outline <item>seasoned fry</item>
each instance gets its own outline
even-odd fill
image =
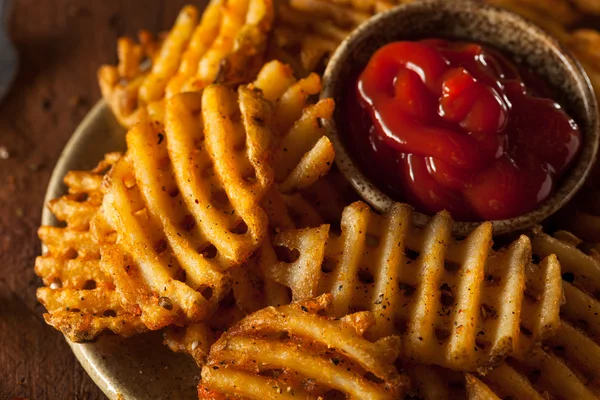
[[[553,252],[560,259],[562,268],[563,285],[566,302],[561,309],[561,326],[556,335],[548,340],[549,348],[553,350],[550,356],[558,359],[554,364],[558,367],[563,361],[568,368],[563,367],[564,373],[554,372],[563,380],[569,379],[575,386],[577,378],[587,390],[582,389],[576,393],[584,393],[591,390],[596,396],[600,396],[600,373],[597,366],[600,361],[600,302],[598,297],[600,293],[600,261],[583,253],[571,244],[551,237],[539,231],[532,239],[534,253],[541,257]],[[553,377],[548,377],[548,386],[557,384]]]
[[[358,21],[366,20],[371,14],[368,12],[356,10],[324,0],[320,1],[301,2],[283,1],[277,4],[277,17],[274,29],[274,47],[271,51],[272,58],[280,58],[292,63],[300,76],[304,76],[313,71],[317,70],[329,54],[333,53],[339,44],[350,32],[356,26]],[[331,15],[340,15],[335,20],[331,19]],[[319,13],[314,13],[315,9],[319,9]]]
[[[375,216],[364,203],[355,203],[344,210],[341,235],[330,233],[327,225],[312,229],[285,231],[275,237],[274,244],[299,253],[294,259],[281,261],[270,266],[265,273],[266,278],[291,288],[294,301],[329,292],[333,294],[333,315],[342,316],[354,310],[372,310],[377,323],[366,336],[376,338],[399,332],[403,338],[406,356],[415,361],[436,364],[459,370],[484,372],[507,356],[519,351],[521,324],[531,333],[528,341],[538,342],[554,332],[558,325],[562,290],[560,284],[560,267],[555,257],[551,255],[538,265],[530,265],[531,251],[529,239],[523,236],[507,249],[497,252],[491,250],[492,236],[490,223],[484,223],[462,242],[451,237],[452,221],[447,213],[438,213],[424,230],[412,226],[412,208],[398,204],[388,216]]]
[[[289,304],[291,300],[288,288],[273,281],[265,281],[263,277],[267,268],[277,261],[276,250],[272,245],[272,241],[270,237],[262,243],[262,247],[244,264],[229,270],[233,281],[233,291],[220,302],[217,310],[205,323],[191,324],[182,328],[168,328],[165,335],[165,342],[168,346],[176,351],[190,354],[200,366],[204,364],[206,354],[204,347],[199,350],[192,349],[194,340],[205,343],[204,339],[207,325],[213,331],[219,331],[226,330],[245,316],[270,305],[276,306]],[[299,194],[293,195],[283,195],[273,188],[264,197],[262,204],[269,218],[270,231],[276,232],[286,229],[305,227],[318,227],[324,222],[319,215]]]
[[[555,254],[561,261],[563,285],[566,301],[561,309],[561,322],[556,334],[545,339],[542,348],[535,348],[508,358],[507,361],[477,380],[467,376],[466,386],[470,394],[489,389],[500,398],[510,398],[518,400],[539,399],[597,399],[600,394],[600,378],[597,366],[600,361],[600,321],[599,317],[600,303],[597,298],[600,280],[600,261],[586,255],[576,248],[577,238],[564,232],[558,234],[561,240],[549,236],[540,231],[536,231],[532,238],[534,257],[542,257],[549,254]],[[411,375],[417,389],[417,394],[426,399],[448,399],[460,396],[461,377],[448,372],[426,367],[419,367],[420,374],[416,373]],[[468,399],[480,399],[473,394]],[[435,392],[431,388],[437,388]]]
[[[276,61],[264,66],[254,84],[239,87],[237,93],[222,85],[210,85],[201,93],[185,93],[167,100],[165,126],[147,119],[130,130],[127,135],[128,153],[115,168],[107,182],[102,215],[96,219],[99,239],[103,244],[103,268],[114,277],[125,305],[135,310],[141,309],[141,318],[151,330],[172,324],[181,325],[207,319],[230,288],[231,277],[226,270],[244,263],[265,241],[268,225],[279,228],[304,226],[302,221],[320,218],[299,195],[283,195],[271,185],[278,177],[273,170],[289,172],[280,176],[279,190],[295,191],[310,185],[329,169],[333,158],[332,146],[316,119],[331,117],[333,103],[325,99],[307,107],[307,97],[320,91],[320,79],[315,75],[296,81],[288,67]],[[117,241],[103,240],[116,232]],[[287,77],[284,83],[275,83],[280,76]],[[290,214],[295,207],[301,210]]]
[[[324,295],[316,299],[277,308],[269,307],[247,317],[225,333],[211,348],[207,364],[203,367],[199,393],[201,399],[212,399],[233,396],[256,399],[261,398],[331,398],[333,391],[351,398],[386,399],[401,398],[408,385],[408,380],[397,372],[393,364],[400,351],[400,338],[391,335],[373,343],[362,338],[362,334],[375,322],[368,311],[348,315],[340,320],[319,316],[318,312],[326,309],[331,304],[331,295]]]
[[[129,39],[118,39],[119,66],[102,66],[98,72],[98,78],[103,96],[122,125],[129,128],[148,115],[147,107],[153,107],[153,117],[163,114],[158,111],[166,98],[187,91],[198,91],[215,81],[230,84],[251,81],[262,64],[267,38],[274,16],[272,0],[212,0],[201,17],[197,7],[187,6],[182,9],[172,29],[160,44],[144,31],[140,36],[140,46]]]
[[[261,90],[267,99],[274,104],[274,111],[272,121],[272,130],[279,136],[279,144],[274,153],[272,162],[275,173],[275,179],[283,193],[289,193],[305,189],[327,173],[332,165],[335,153],[332,144],[326,136],[325,130],[319,120],[332,118],[334,103],[332,99],[323,99],[312,105],[306,105],[309,96],[318,94],[321,90],[321,81],[318,75],[312,74],[305,78],[296,81],[290,67],[278,61],[273,61],[264,65],[252,86]]]
[[[49,207],[58,220],[66,222],[66,227],[42,226],[37,233],[47,250],[44,255],[37,257],[35,267],[36,274],[42,278],[45,286],[38,289],[37,294],[38,299],[49,312],[43,315],[46,322],[64,333],[71,341],[78,342],[91,341],[105,331],[111,331],[119,335],[128,336],[145,331],[144,327],[136,316],[122,308],[111,277],[100,269],[100,252],[89,231],[90,221],[96,213],[102,201],[100,186],[103,174],[120,156],[116,153],[111,153],[92,171],[70,171],[63,180],[69,189],[68,194],[50,202]]]
[[[140,123],[127,134],[128,153],[115,167],[107,183],[101,218],[96,218],[100,238],[107,237],[116,230],[117,242],[103,241],[104,269],[115,277],[117,289],[129,307],[141,308],[143,321],[152,330],[171,324],[181,325],[207,318],[230,288],[231,280],[225,270],[246,260],[262,243],[267,227],[267,215],[259,204],[272,181],[273,172],[267,160],[273,140],[267,125],[271,110],[269,104],[257,93],[240,86],[237,94],[224,87],[216,85],[207,87],[203,94],[191,93],[176,96],[168,101],[165,128],[153,122]]]

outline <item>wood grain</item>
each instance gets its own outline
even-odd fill
[[[118,35],[135,35],[140,27],[155,32],[168,29],[179,10],[186,2],[202,6],[206,1],[164,0],[15,0],[10,22],[10,32],[20,53],[21,63],[19,74],[9,94],[0,103],[0,147],[7,148],[9,159],[0,159],[0,399],[105,399],[103,395],[86,374],[72,354],[62,335],[46,325],[42,319],[43,307],[36,302],[35,290],[42,283],[33,272],[34,259],[41,250],[36,232],[41,216],[43,198],[50,175],[62,149],[78,124],[100,96],[96,81],[96,70],[100,64],[116,62],[115,45]]]

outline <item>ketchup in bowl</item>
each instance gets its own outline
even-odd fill
[[[346,105],[348,144],[367,176],[396,199],[409,202],[419,211],[431,214],[446,208],[457,220],[468,221],[495,220],[515,217],[532,211],[552,193],[561,177],[573,162],[581,146],[581,134],[577,125],[549,95],[548,87],[533,75],[508,60],[496,50],[478,44],[432,39],[413,42],[395,42],[380,48],[372,57],[346,95]]]

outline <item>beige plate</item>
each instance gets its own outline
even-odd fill
[[[76,344],[67,340],[78,360],[100,389],[111,399],[155,400],[160,399],[197,399],[196,387],[199,377],[199,369],[188,356],[171,352],[163,345],[160,331],[127,339],[114,336],[103,336],[96,343]],[[63,151],[53,172],[45,197],[45,203],[64,194],[65,190],[62,180],[67,171],[93,168],[106,152],[125,150],[124,130],[118,124],[104,101],[100,101],[91,111],[79,126]],[[42,225],[56,225],[57,222],[48,209],[44,208],[42,218]]]

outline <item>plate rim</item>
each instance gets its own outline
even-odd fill
[[[85,135],[90,126],[99,118],[99,116],[107,111],[108,107],[104,99],[100,99],[91,109],[77,127],[67,142],[60,155],[55,165],[46,189],[42,207],[41,225],[57,226],[57,221],[47,205],[51,200],[61,195],[65,192],[65,187],[63,179],[68,169],[67,165],[71,160],[71,156],[79,145],[85,141]],[[133,395],[125,393],[127,390],[118,390],[112,385],[108,379],[99,372],[94,363],[90,361],[90,350],[85,345],[73,342],[63,335],[63,336],[79,363],[98,388],[111,400],[134,399]],[[42,255],[47,251],[46,246],[42,244]]]

